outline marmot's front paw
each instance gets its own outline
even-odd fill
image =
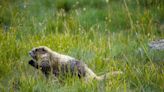
[[[38,63],[32,60],[31,59],[28,63],[32,66],[38,69]]]
[[[29,63],[30,65],[34,65],[34,61],[32,60],[30,60]]]

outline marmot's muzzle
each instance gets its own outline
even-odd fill
[[[36,56],[33,51],[30,51],[29,54],[33,59],[36,59]]]

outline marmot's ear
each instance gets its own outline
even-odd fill
[[[44,52],[48,52],[47,51],[44,47],[40,49]]]
[[[42,51],[45,51],[45,48],[42,48]]]

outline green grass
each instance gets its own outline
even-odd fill
[[[164,22],[164,5],[162,0],[54,0],[26,0],[22,1],[16,0],[1,0],[0,3],[0,92],[64,92],[62,91],[71,92],[163,92],[164,90],[164,51],[155,51],[148,48],[148,43],[153,40],[164,38],[164,32],[159,28]],[[28,53],[32,48],[40,45],[44,45],[49,47],[55,51],[75,57],[80,60],[83,60],[96,74],[101,75],[108,71],[122,70],[125,73],[121,76],[113,77],[104,81],[93,81],[91,84],[87,84],[76,78],[67,78],[61,83],[51,78],[47,81],[40,72],[36,74],[35,69],[28,64],[28,60],[30,60]]]

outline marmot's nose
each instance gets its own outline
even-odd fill
[[[29,55],[31,55],[32,54],[30,50]]]

